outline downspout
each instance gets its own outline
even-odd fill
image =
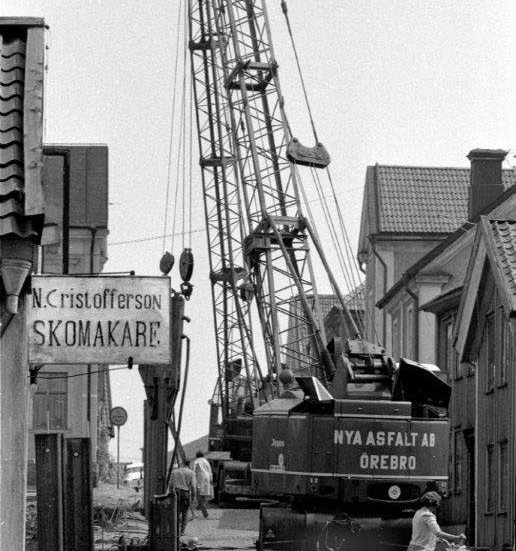
[[[89,425],[91,425],[91,383],[92,381],[91,364],[87,364],[87,420]],[[94,257],[95,243],[97,228],[92,226],[91,231],[90,258],[90,276],[94,276]],[[89,430],[91,435],[91,426],[88,426]]]
[[[419,303],[419,299],[417,295],[409,288],[409,279],[406,275],[404,276],[405,282],[405,289],[408,295],[413,299],[414,305],[414,346],[416,354],[415,360],[419,362]]]
[[[387,274],[388,270],[385,262],[381,256],[380,256],[375,247],[374,241],[370,236],[368,237],[371,247],[371,249],[374,255],[379,261],[383,269],[383,297],[387,292]],[[382,312],[382,346],[385,346],[386,336],[386,317],[385,312]]]

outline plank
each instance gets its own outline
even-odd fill
[[[27,29],[26,63],[25,72],[24,122],[25,193],[25,214],[30,216],[44,213],[44,199],[42,181],[43,159],[43,95],[44,73],[44,29],[39,27]]]
[[[62,491],[62,434],[35,434],[37,486],[38,547],[40,551],[63,551],[63,543],[62,520],[63,514]]]

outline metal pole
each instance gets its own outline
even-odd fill
[[[120,455],[120,427],[118,424],[117,429],[117,489],[119,489],[119,483]]]

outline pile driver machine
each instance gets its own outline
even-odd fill
[[[189,0],[189,40],[208,243],[218,361],[218,381],[210,434],[211,449],[228,452],[232,460],[221,463],[217,486],[221,494],[266,496],[277,501],[261,508],[259,546],[263,548],[299,538],[309,545],[341,546],[346,539],[359,537],[363,548],[380,549],[378,541],[395,541],[395,533],[427,487],[445,491],[447,467],[449,387],[431,369],[407,360],[391,361],[381,346],[363,340],[359,318],[351,314],[328,261],[312,220],[304,215],[301,170],[326,170],[331,159],[314,130],[315,146],[306,147],[292,135],[281,90],[265,0]],[[330,283],[340,307],[349,338],[327,344],[311,248]],[[259,319],[261,344],[255,345],[253,325]],[[262,370],[257,359],[264,354],[266,367]]]

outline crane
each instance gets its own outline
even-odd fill
[[[429,477],[428,472],[440,463],[437,479],[443,481],[442,455],[427,463],[411,455],[411,443],[402,439],[412,421],[409,386],[394,386],[395,375],[400,374],[381,346],[364,341],[327,260],[315,228],[303,212],[300,165],[316,170],[328,167],[330,157],[314,131],[315,145],[308,148],[293,136],[286,114],[265,0],[189,0],[189,38],[207,230],[218,359],[218,390],[226,423],[225,437],[234,442],[253,442],[253,447],[244,446],[252,463],[253,492],[285,496],[288,506],[261,513],[261,543],[270,532],[277,541],[281,525],[305,529],[312,499],[324,513],[354,503],[413,504]],[[398,435],[406,455],[392,455],[392,470],[401,474],[386,473],[377,486],[367,484],[378,476],[341,472],[339,445],[350,445],[343,436],[354,434],[355,452],[369,436],[362,418],[383,418],[382,428]],[[340,348],[328,349],[311,248],[325,270],[353,338]],[[439,413],[429,413],[428,402],[445,409],[446,389],[434,383],[435,396],[413,397],[424,418],[432,417],[443,421],[431,437],[446,450],[446,419]],[[267,371],[259,368],[252,324],[254,303],[259,318]],[[370,472],[380,459],[367,457],[349,468]],[[426,377],[420,366],[404,362],[403,377],[414,381],[413,373]],[[232,431],[227,427],[239,425],[244,413],[247,417],[246,430]],[[242,374],[245,393],[234,392],[242,389],[234,374]],[[424,421],[418,421],[418,435],[428,428]],[[333,425],[339,415],[347,418],[343,424]],[[412,465],[420,478],[407,476]],[[416,480],[396,486],[392,480]],[[299,388],[292,384],[294,376]]]

